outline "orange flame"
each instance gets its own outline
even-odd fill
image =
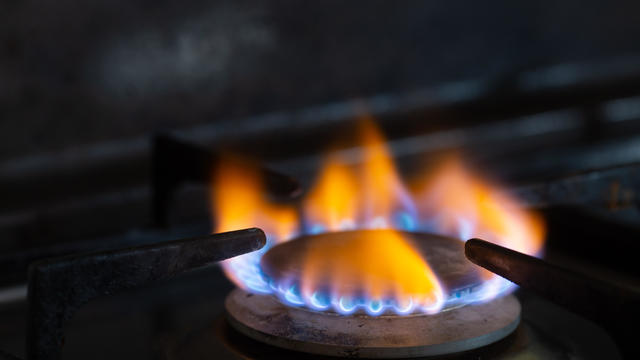
[[[384,144],[384,138],[370,118],[364,118],[359,122],[360,138],[362,149],[362,163],[354,169],[350,169],[344,160],[335,154],[331,154],[318,180],[312,188],[304,204],[306,218],[314,225],[321,225],[323,229],[335,231],[357,228],[386,228],[391,227],[392,218],[395,213],[402,210],[413,212],[413,204],[409,194],[396,170],[387,149]]]
[[[426,312],[436,312],[442,305],[444,292],[436,276],[423,258],[419,255],[399,232],[389,229],[385,230],[361,231],[345,235],[339,238],[329,238],[317,243],[306,252],[301,283],[302,293],[305,298],[311,298],[315,291],[330,283],[330,291],[334,299],[344,296],[353,298],[364,293],[370,301],[381,301],[385,299],[395,299],[399,309],[419,308]]]
[[[347,236],[339,242],[325,240],[306,254],[301,282],[303,296],[309,297],[324,283],[331,283],[331,293],[354,297],[357,292],[365,292],[368,297],[380,299],[384,297],[411,302],[425,309],[440,307],[443,296],[443,291],[436,277],[424,259],[408,244],[400,233],[392,230],[377,232],[365,232],[363,236],[353,237]],[[411,207],[408,194],[385,146],[383,137],[368,118],[360,123],[363,152],[363,162],[355,171],[351,170],[334,155],[330,159],[305,203],[307,218],[313,225],[321,224],[325,230],[334,231],[352,228],[391,228],[393,214],[400,209]],[[353,284],[360,284],[356,289]]]
[[[433,172],[433,176],[417,184],[415,198],[418,204],[419,217],[430,221],[434,231],[466,240],[471,237],[479,237],[528,254],[537,254],[541,249],[545,233],[542,220],[535,214],[524,210],[514,197],[474,175],[464,167],[459,157],[448,157],[440,167]]]
[[[356,196],[358,189],[356,185],[356,179],[345,164],[335,157],[330,157],[330,160],[322,172],[316,185],[308,195],[305,204],[305,208],[306,216],[310,223],[315,224],[322,224],[328,231],[337,231],[355,228],[355,219],[357,212],[357,207]]]
[[[513,197],[496,187],[491,185],[475,176],[464,167],[459,157],[455,156],[446,159],[440,167],[433,172],[434,175],[416,186],[417,190],[415,198],[418,203],[419,218],[429,220],[428,230],[466,240],[472,237],[478,237],[524,253],[535,255],[541,251],[545,232],[542,220],[535,214],[524,210]],[[487,270],[480,269],[480,274],[485,280],[483,290],[474,301],[487,301],[501,293],[513,288],[512,284]]]
[[[319,286],[330,283],[333,308],[344,297],[365,295],[370,299],[392,298],[399,313],[418,307],[425,312],[437,312],[448,299],[440,282],[428,264],[396,228],[448,235],[465,240],[472,237],[479,237],[528,254],[537,254],[542,250],[544,227],[540,218],[522,209],[516,199],[468,171],[457,156],[450,158],[430,176],[424,177],[408,191],[391,158],[382,135],[369,118],[359,123],[361,162],[355,166],[348,166],[348,160],[332,153],[315,183],[302,202],[305,229],[297,228],[300,222],[293,206],[277,205],[266,200],[259,174],[251,164],[233,159],[223,162],[215,175],[212,197],[218,232],[258,226],[268,234],[268,243],[262,250],[228,260],[223,263],[226,274],[241,288],[266,293],[284,293],[290,303],[321,309],[312,302]],[[267,284],[259,266],[261,255],[275,243],[288,240],[300,232],[308,231],[312,233],[373,228],[385,231],[363,231],[317,243],[305,254],[299,289],[280,289],[278,284]],[[509,287],[509,282],[485,271],[486,284],[467,302],[488,300]],[[370,302],[369,313],[376,313]],[[337,308],[342,314],[350,311]],[[403,220],[398,224],[398,214]]]
[[[297,233],[298,222],[297,213],[292,206],[279,205],[270,203],[265,197],[260,174],[256,169],[255,165],[243,159],[227,157],[219,165],[214,174],[213,181],[212,202],[216,219],[216,232],[223,232],[252,227],[259,227],[268,234],[268,242],[264,249],[268,249],[275,243],[287,240]],[[241,288],[247,288],[247,278],[256,278],[251,274],[242,275],[242,272],[255,271],[261,255],[252,253],[247,257],[236,257],[222,262],[225,273]]]
[[[363,206],[366,220],[374,222],[379,227],[384,220],[384,227],[389,227],[394,213],[403,209],[414,208],[409,195],[397,171],[386,146],[384,138],[371,118],[367,118],[360,121],[360,130],[362,138],[364,153],[364,157],[360,172],[361,186],[362,191],[358,199]]]

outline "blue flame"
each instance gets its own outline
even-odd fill
[[[267,246],[265,244],[265,247],[258,251],[227,260],[228,265],[241,284],[245,285],[251,291],[264,294],[268,294],[272,292],[268,283],[266,283],[261,275],[262,273],[259,263],[262,256],[266,251]]]
[[[326,227],[324,225],[320,224],[314,224],[310,229],[308,232],[310,235],[314,235],[323,233],[326,231]]]
[[[393,310],[398,314],[407,314],[411,313],[414,309],[414,303],[412,298],[409,298],[409,299],[408,303],[403,306],[398,302],[394,302],[393,306]]]
[[[416,230],[416,223],[415,218],[408,213],[406,212],[398,212],[394,218],[394,224],[398,229],[408,231],[412,231]]]
[[[284,297],[287,301],[288,303],[296,306],[305,305],[305,302],[299,292],[297,286],[292,286],[284,292]]]
[[[368,303],[365,309],[368,314],[372,316],[376,316],[382,313],[385,309],[385,307],[382,301],[377,299],[373,299],[368,302]]]
[[[309,304],[313,309],[320,310],[326,310],[330,308],[331,306],[331,298],[322,293],[317,291],[312,294],[312,295],[309,300]]]
[[[297,307],[304,306],[312,310],[321,311],[333,310],[335,312],[344,315],[348,315],[357,312],[362,312],[372,316],[377,316],[386,313],[405,314],[409,314],[418,310],[425,313],[433,313],[439,310],[441,304],[436,304],[433,308],[425,307],[418,307],[413,299],[409,297],[402,305],[395,299],[391,299],[369,298],[365,296],[356,296],[356,297],[331,293],[326,291],[314,291],[311,296],[306,297],[302,295],[297,284],[292,284],[285,280],[281,284],[277,285],[264,274],[264,278],[263,282],[268,283],[272,293],[278,297],[282,302],[290,306]]]
[[[301,293],[299,285],[290,281],[284,281],[276,283],[262,272],[260,266],[260,260],[266,251],[274,245],[273,236],[268,234],[267,245],[258,251],[227,260],[226,263],[246,290],[256,293],[276,295],[284,304],[295,307],[304,307],[317,311],[325,311],[332,310],[339,314],[346,315],[361,312],[373,316],[389,313],[404,315],[417,312],[426,313],[434,313],[440,311],[441,307],[447,308],[466,304],[484,302],[492,299],[498,295],[512,291],[517,286],[501,277],[496,277],[475,286],[465,288],[448,290],[446,299],[437,300],[432,307],[420,305],[414,298],[407,298],[401,301],[397,299],[371,298],[364,296],[353,297],[322,290],[316,290],[309,296],[305,296]],[[369,221],[354,222],[345,220],[341,226],[342,230],[351,230],[361,228],[392,228],[405,231],[419,231],[435,233],[441,228],[438,217],[433,217],[428,221],[419,222],[412,207],[410,206],[396,212],[390,221],[381,217],[374,218]],[[471,237],[474,230],[474,222],[463,219],[458,219],[457,234],[444,234],[464,239]],[[321,223],[307,225],[305,234],[319,234],[327,231],[326,227]]]
[[[347,315],[352,313],[356,311],[358,306],[357,302],[355,302],[352,298],[345,296],[341,296],[338,300],[337,302],[332,302],[334,305],[334,309],[338,312],[344,315]]]

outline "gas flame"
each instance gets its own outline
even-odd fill
[[[413,186],[422,228],[431,231],[465,240],[475,236],[527,254],[538,254],[543,245],[544,229],[542,221],[536,214],[524,210],[513,197],[496,186],[491,186],[488,182],[477,177],[464,167],[459,156],[450,156],[433,172],[433,177],[425,177],[423,181],[419,181]]]
[[[254,164],[244,159],[229,156],[222,160],[218,167],[214,172],[211,203],[214,204],[216,219],[216,232],[223,232],[252,227],[260,227],[267,235],[267,243],[261,250],[226,260],[222,264],[226,275],[238,286],[246,290],[251,290],[264,293],[270,293],[269,286],[261,279],[259,264],[262,254],[276,243],[287,240],[296,235],[298,224],[298,217],[294,207],[270,203],[265,197],[261,177]]]
[[[384,144],[384,139],[370,119],[362,119],[359,125],[363,152],[361,164],[352,170],[337,156],[331,156],[320,177],[304,204],[307,223],[312,224],[312,232],[333,231],[374,228],[387,230],[376,232],[363,232],[364,236],[348,237],[339,242],[327,240],[307,252],[301,280],[302,297],[310,300],[323,283],[331,283],[330,302],[338,312],[345,313],[355,310],[354,306],[345,306],[345,299],[354,299],[362,292],[367,300],[359,304],[371,314],[383,311],[388,298],[394,299],[393,305],[399,313],[415,307],[427,312],[435,312],[441,308],[444,297],[442,287],[428,264],[410,245],[400,233],[391,229],[395,214],[415,212],[411,198],[398,173]],[[358,288],[353,289],[353,284],[359,284]],[[311,307],[318,307],[316,301]]]
[[[360,120],[360,131],[362,139],[362,146],[364,150],[363,159],[360,171],[360,182],[362,191],[358,196],[359,203],[361,204],[365,222],[370,226],[383,228],[390,227],[393,215],[400,212],[414,213],[414,206],[410,196],[395,168],[385,144],[385,140],[370,118]]]
[[[414,197],[419,205],[419,228],[426,232],[433,232],[457,238],[464,241],[472,237],[478,237],[527,254],[539,255],[542,248],[545,231],[542,219],[533,212],[525,211],[515,198],[499,188],[476,176],[463,166],[459,156],[448,156],[435,171],[431,171],[432,177],[425,177],[414,185]],[[484,301],[511,290],[515,285],[504,279],[482,268],[481,273],[485,280],[484,286],[471,297],[467,301]]]
[[[348,168],[347,161],[334,154],[330,155],[319,178],[304,202],[305,220],[311,225],[311,233],[367,228],[391,228],[398,214],[415,214],[415,208],[410,195],[397,172],[386,147],[382,136],[371,119],[365,118],[359,122],[360,144],[363,150],[361,164],[354,169]]]
[[[313,225],[312,232],[317,233],[324,231],[335,231],[355,229],[355,221],[354,216],[357,211],[357,204],[355,195],[358,189],[355,177],[347,166],[340,162],[339,158],[331,157],[329,161],[321,175],[317,184],[309,194],[305,202],[305,209],[306,219]]]
[[[345,315],[361,308],[372,316],[391,311],[400,314],[415,312],[433,313],[450,304],[456,305],[488,300],[513,288],[511,282],[487,272],[483,272],[485,283],[473,292],[452,296],[449,288],[445,290],[427,262],[412,246],[400,230],[436,233],[465,240],[472,237],[479,237],[528,254],[538,254],[543,246],[544,228],[540,218],[522,209],[515,198],[478,177],[465,168],[459,157],[450,157],[436,170],[414,182],[409,190],[398,173],[386,147],[384,138],[371,119],[362,119],[359,124],[361,160],[355,167],[335,152],[330,155],[316,182],[302,201],[302,212],[299,219],[294,207],[270,203],[265,197],[259,175],[246,162],[226,161],[215,175],[212,194],[218,232],[256,226],[262,228],[268,235],[267,245],[262,250],[225,261],[223,265],[226,273],[238,286],[250,291],[274,294],[287,304],[318,310],[332,309]],[[385,229],[376,231],[360,231],[361,235],[328,240],[315,245],[306,252],[299,284],[277,283],[263,275],[260,266],[260,258],[274,244],[301,235],[357,229]],[[330,289],[321,288],[328,282]]]
[[[436,276],[424,259],[417,253],[398,231],[388,229],[372,231],[362,231],[345,235],[339,238],[329,238],[315,244],[306,252],[301,282],[302,298],[309,299],[310,308],[327,309],[330,303],[338,313],[348,314],[360,307],[373,316],[379,314],[392,307],[397,313],[408,313],[417,310],[428,313],[435,313],[442,307],[444,300],[443,290]],[[326,283],[331,284],[324,306],[318,295]]]

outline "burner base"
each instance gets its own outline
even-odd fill
[[[272,296],[251,294],[236,288],[226,298],[225,305],[229,322],[238,331],[256,340],[272,345],[296,351],[331,356],[369,358],[401,358],[450,354],[478,348],[502,339],[515,330],[520,322],[520,304],[514,296],[508,295],[483,304],[469,305],[432,315],[415,315],[403,316],[393,315],[372,317],[367,315],[353,315],[347,316],[331,313],[316,312],[300,308],[287,307]]]

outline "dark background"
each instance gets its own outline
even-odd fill
[[[412,1],[396,2],[374,1],[325,1],[314,3],[291,1],[191,1],[186,3],[167,1],[7,1],[0,4],[0,161],[8,161],[20,157],[102,141],[140,136],[164,129],[176,129],[274,111],[285,110],[389,92],[408,91],[452,81],[485,78],[496,81],[523,71],[567,63],[583,63],[637,55],[640,51],[638,14],[640,6],[637,1],[505,1]]]

